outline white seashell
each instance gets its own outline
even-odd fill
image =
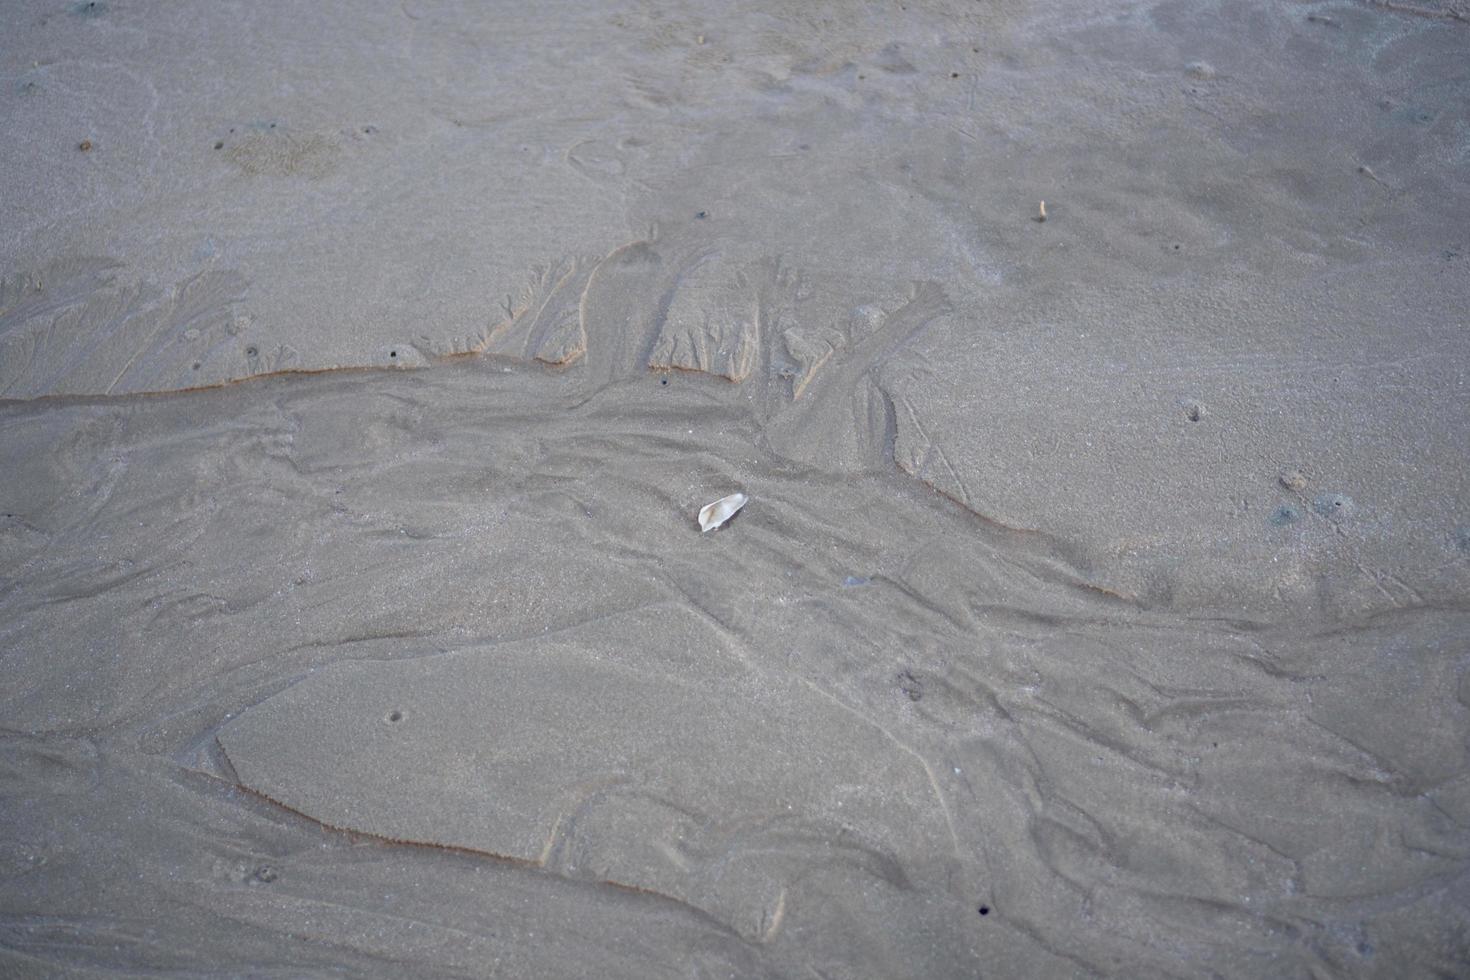
[[[748,499],[744,493],[735,493],[707,505],[700,510],[698,520],[702,532],[707,532],[721,526],[727,521],[746,504]]]

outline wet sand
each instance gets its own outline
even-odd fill
[[[117,3],[26,7],[8,14],[0,115],[0,498],[0,972],[19,976],[135,972],[501,976],[1458,976],[1470,969],[1470,354],[1470,16],[1460,5],[1305,3],[859,5],[507,8],[406,1],[403,5],[215,8],[183,15]],[[699,507],[736,490],[751,500],[726,526],[701,534]]]

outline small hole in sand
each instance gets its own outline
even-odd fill
[[[399,723],[403,718],[403,713],[399,710],[395,709],[387,715],[387,721],[391,723]]]
[[[192,370],[198,371],[202,366],[200,362],[194,362],[192,365]]]
[[[1198,405],[1191,405],[1187,408],[1186,415],[1187,419],[1192,422],[1198,422],[1203,418],[1204,412],[1202,407]]]
[[[665,385],[665,387],[668,383],[668,379],[666,377],[661,379],[661,385]]]
[[[258,348],[254,346],[248,346],[245,351],[246,356],[253,358],[258,355]]]
[[[981,905],[978,909],[978,914],[983,917],[984,916],[988,916],[990,912],[990,907],[987,905]]]
[[[223,141],[217,141],[214,145],[214,149],[218,150],[222,149],[224,145]]]
[[[397,354],[396,350],[392,350],[394,351],[390,351],[390,358],[396,358]]]

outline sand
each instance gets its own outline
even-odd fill
[[[1461,3],[1015,3],[682,5],[272,4],[180,10],[116,1],[7,10],[0,76],[0,973],[237,975],[1414,977],[1470,975],[1470,10]],[[699,508],[736,491],[750,502],[722,528],[700,533]]]

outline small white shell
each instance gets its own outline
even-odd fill
[[[698,520],[702,533],[718,528],[726,522],[746,504],[748,499],[744,493],[735,493],[707,505],[700,510]]]

